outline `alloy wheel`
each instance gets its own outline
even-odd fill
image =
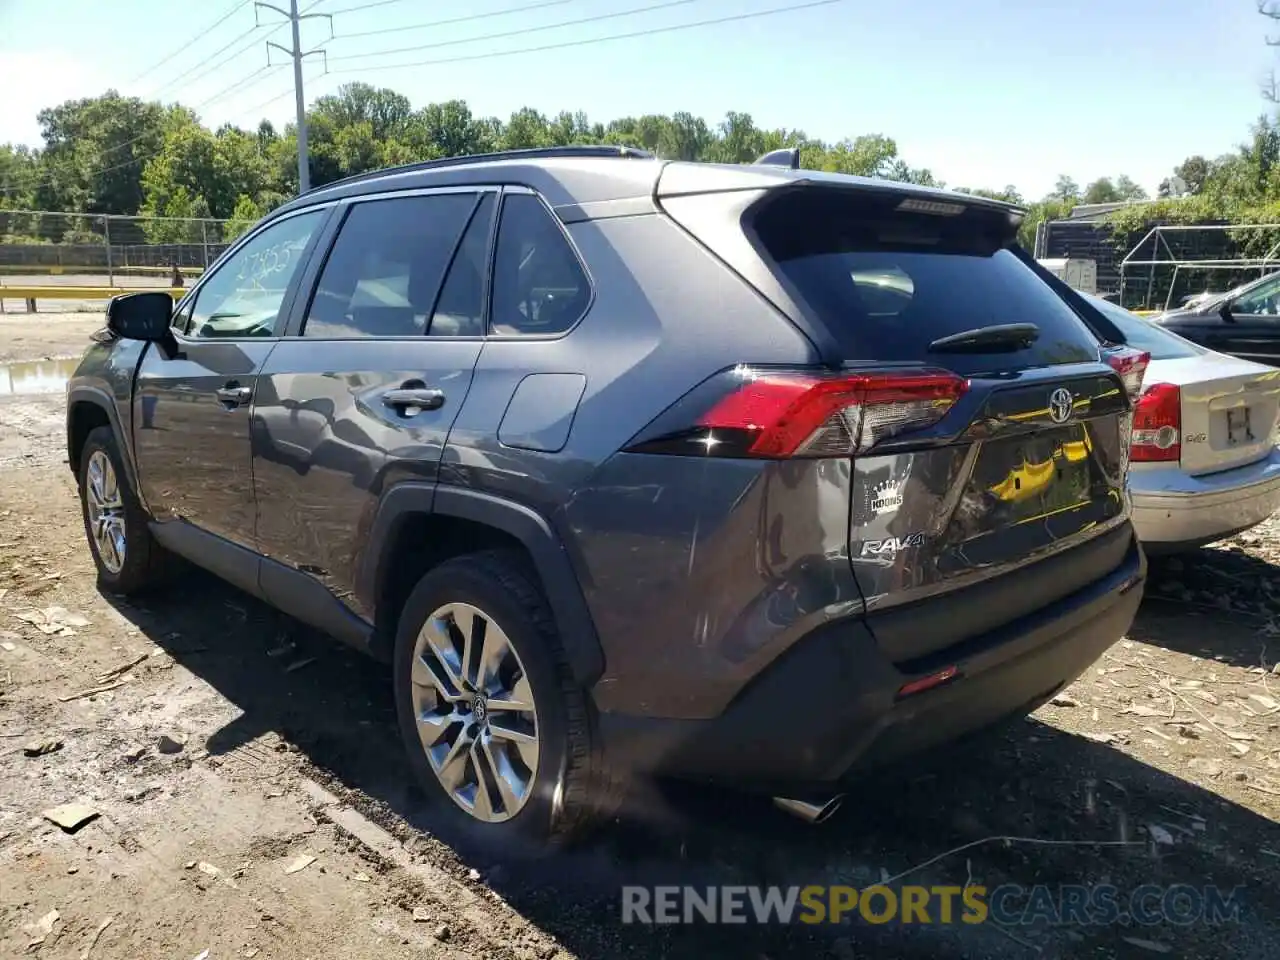
[[[85,495],[88,512],[90,533],[95,543],[100,561],[109,573],[118,574],[123,569],[127,546],[124,507],[120,488],[113,465],[104,451],[95,449],[88,462]]]
[[[412,700],[418,735],[433,772],[452,801],[477,820],[494,823],[511,819],[528,801],[537,771],[540,750],[537,712],[527,674],[505,631],[484,611],[465,603],[449,603],[435,610],[427,619],[416,640],[412,666]]]

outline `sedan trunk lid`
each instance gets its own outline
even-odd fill
[[[1280,370],[1222,355],[1207,353],[1193,358],[1153,361],[1147,372],[1146,384],[1168,383],[1179,387],[1181,402],[1181,468],[1190,475],[1198,476],[1236,468],[1255,462],[1267,456],[1274,444],[1277,418],[1280,413]]]

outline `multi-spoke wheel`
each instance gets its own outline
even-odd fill
[[[418,635],[412,668],[412,695],[419,739],[434,772],[451,799],[479,821],[500,822],[516,815],[528,799],[539,763],[538,717],[527,673],[508,636],[489,614],[467,603],[448,603],[431,613]]]
[[[595,749],[585,694],[574,680],[547,602],[520,555],[502,551],[488,551],[450,559],[430,570],[413,589],[400,614],[394,659],[397,714],[412,769],[428,797],[437,798],[446,837],[467,843],[495,841],[504,856],[535,852],[576,837],[609,810],[619,791],[608,789],[615,781],[605,776],[601,750]]]
[[[128,481],[114,435],[109,427],[99,427],[89,433],[79,457],[79,483],[86,534],[96,564],[100,582],[111,591],[125,594],[141,591],[164,581],[172,567],[172,558],[153,539],[147,525],[148,519]]]
[[[100,449],[92,451],[87,463],[87,480],[85,495],[90,533],[96,545],[98,557],[107,571],[118,575],[124,564],[127,547],[124,507],[115,471],[105,451]]]

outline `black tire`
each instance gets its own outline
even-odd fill
[[[90,432],[81,451],[78,484],[86,536],[94,559],[100,586],[106,591],[124,595],[133,595],[158,587],[168,580],[173,568],[175,558],[155,541],[148,526],[149,519],[129,482],[117,441],[110,427],[102,426]],[[103,558],[92,530],[88,492],[90,465],[95,453],[102,453],[110,462],[120,494],[125,534],[124,560],[118,571],[113,571]]]
[[[509,551],[486,551],[450,559],[428,572],[411,592],[398,622],[394,655],[394,689],[398,721],[411,768],[441,822],[437,827],[446,840],[479,853],[497,853],[504,858],[537,856],[580,839],[615,810],[622,794],[622,781],[608,772],[594,733],[594,717],[587,697],[572,677],[562,643],[546,601],[520,554]],[[432,769],[418,735],[412,699],[412,669],[416,639],[431,613],[448,603],[466,603],[480,609],[505,632],[527,675],[538,717],[539,758],[528,798],[517,813],[502,822],[481,822],[454,803]]]

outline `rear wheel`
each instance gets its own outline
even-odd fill
[[[503,854],[531,854],[580,836],[612,807],[602,756],[595,748],[586,696],[571,676],[561,642],[545,600],[518,556],[495,550],[451,559],[425,575],[411,594],[400,617],[395,653],[395,699],[402,736],[418,781],[458,840],[499,848]]]
[[[171,557],[152,537],[146,514],[129,484],[115,436],[109,427],[98,427],[89,433],[80,456],[79,488],[86,534],[97,569],[99,583],[109,591],[122,594],[134,594],[159,585],[165,581]]]

